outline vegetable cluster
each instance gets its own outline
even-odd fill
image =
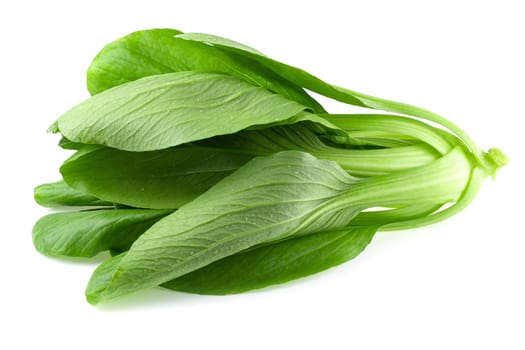
[[[44,207],[80,207],[76,209],[44,215],[33,227],[33,241],[37,250],[49,256],[90,257],[108,250],[112,255],[95,270],[85,292],[89,302],[97,305],[139,290],[156,286],[199,294],[226,294],[242,292],[307,276],[354,258],[369,244],[377,230],[394,230],[422,226],[448,218],[470,204],[485,177],[494,175],[508,160],[497,148],[484,153],[463,130],[439,115],[417,107],[372,97],[327,83],[302,70],[274,60],[245,45],[212,35],[187,34],[167,28],[135,32],[105,46],[88,69],[88,88],[92,97],[67,111],[49,129],[62,135],[60,147],[75,151],[61,166],[62,181],[37,186],[34,199]],[[375,110],[374,114],[330,115],[307,91],[311,91],[348,104]]]

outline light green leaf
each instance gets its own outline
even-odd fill
[[[252,247],[277,241],[287,238],[345,227],[363,209],[377,206],[392,207],[417,204],[438,204],[455,201],[459,198],[469,179],[471,169],[469,160],[459,146],[445,156],[425,166],[359,181],[351,177],[334,162],[319,160],[307,153],[292,151],[284,151],[268,157],[256,157],[203,194],[154,225],[135,242],[117,266],[108,284],[103,288],[89,284],[86,293],[89,301],[94,304],[111,300],[123,295],[164,283],[214,262]],[[94,271],[94,280],[98,280],[98,272]],[[101,270],[108,271],[104,265]]]
[[[323,210],[323,204],[349,187],[355,181],[333,162],[319,160],[306,153],[287,151],[268,157],[254,159],[218,183],[205,193],[156,224],[136,241],[118,266],[110,282],[103,291],[94,291],[90,285],[87,290],[88,300],[93,303],[109,300],[124,294],[163,283],[215,261],[261,243],[279,240],[291,235],[312,233],[322,229],[344,227],[359,210],[353,207]]]
[[[97,144],[130,151],[148,151],[162,149],[219,135],[234,133],[249,127],[277,124],[286,124],[309,120],[339,130],[323,118],[304,112],[305,107],[266,90],[249,84],[237,78],[216,74],[185,72],[174,73],[148,77],[113,88],[95,96],[78,105],[66,113],[57,120],[58,129],[69,141],[87,144]]]
[[[163,284],[165,288],[192,293],[220,295],[238,293],[282,283],[316,273],[345,262],[357,256],[369,243],[380,225],[392,223],[398,223],[430,214],[439,208],[439,205],[414,205],[404,208],[360,213],[351,222],[351,226],[340,229],[316,233],[309,235],[289,238],[285,240],[258,246],[222,259]],[[102,291],[111,279],[114,272],[125,254],[110,259],[101,266],[90,282],[90,286],[93,291]],[[357,223],[363,224],[368,226],[356,226]]]
[[[255,55],[259,56],[266,57],[263,53],[250,46],[222,37],[214,35],[202,33],[176,33],[174,36],[181,39],[204,43],[209,44],[235,49]]]
[[[98,295],[103,294],[106,287],[111,281],[116,270],[124,257],[126,256],[127,252],[122,252],[114,255],[103,263],[98,266],[95,273],[90,277],[88,288],[86,291],[86,295],[90,303],[95,304],[97,301],[94,296]]]

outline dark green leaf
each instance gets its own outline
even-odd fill
[[[136,239],[154,223],[172,211],[129,209],[99,209],[76,212],[53,213],[45,216],[38,220],[33,229],[33,243],[37,250],[46,255],[57,256],[91,257],[99,253],[110,249],[121,250],[127,250]]]
[[[59,181],[57,182],[44,184],[37,186],[34,190],[34,196],[35,200],[39,205],[50,208],[69,206],[112,206],[114,203],[102,200],[94,196],[77,190],[70,187],[63,181]]]
[[[88,70],[88,88],[91,94],[96,94],[113,87],[148,76],[183,71],[190,71],[208,73],[221,73],[240,78],[251,84],[263,87],[306,106],[316,112],[323,112],[322,107],[299,87],[286,81],[270,70],[252,60],[248,61],[243,57],[235,57],[224,51],[199,42],[184,40],[175,38],[179,31],[172,29],[151,29],[132,33],[105,46],[93,61]]]
[[[132,206],[142,208],[177,208],[193,199],[204,192],[221,179],[229,174],[252,158],[251,154],[245,154],[224,149],[194,146],[195,147],[182,146],[158,151],[144,152],[136,152],[122,151],[110,148],[103,148],[78,156],[65,162],[60,170],[64,178],[70,186],[113,202],[123,203]]]
[[[345,227],[345,228],[292,238],[279,242],[248,250],[222,259],[190,273],[177,278],[162,285],[167,288],[191,293],[221,295],[239,293],[286,282],[322,271],[350,260],[362,252],[369,243],[377,230],[375,227]]]

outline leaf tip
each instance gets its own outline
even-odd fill
[[[96,270],[95,273],[89,281],[86,287],[85,292],[86,301],[92,305],[97,305],[105,301],[105,285],[101,284],[99,280],[96,277]]]
[[[85,290],[85,295],[87,300],[90,304],[95,305],[105,302],[112,299],[107,289],[116,273],[121,260],[126,255],[126,251],[124,253],[114,256],[108,259],[99,266],[92,275]]]
[[[101,297],[100,293],[92,292],[88,292],[88,290],[86,290],[85,294],[87,302],[90,304],[94,306],[100,303],[102,298]]]
[[[55,133],[55,134],[59,132],[58,120],[54,122],[47,130],[48,133]]]

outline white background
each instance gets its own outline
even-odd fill
[[[364,349],[525,349],[525,298],[524,276],[525,260],[523,136],[525,81],[523,54],[525,23],[521,1],[314,1],[310,2],[155,1],[128,1],[4,1],[0,6],[0,71],[1,165],[0,306],[0,349],[40,348],[45,349],[142,348],[158,346],[169,348],[265,349],[269,348]],[[37,184],[58,179],[58,167],[67,154],[56,146],[57,137],[44,132],[59,115],[88,96],[85,86],[85,71],[92,58],[105,44],[134,30],[168,26],[188,32],[206,32],[228,37],[254,47],[272,57],[307,70],[332,83],[377,96],[414,104],[433,110],[455,121],[485,148],[500,147],[511,157],[511,163],[499,173],[496,182],[488,180],[473,204],[464,212],[445,222],[423,229],[378,234],[365,252],[355,260],[314,277],[257,292],[225,297],[209,297],[181,294],[158,289],[134,295],[112,305],[94,308],[85,301],[83,291],[89,276],[101,259],[64,261],[43,257],[32,248],[31,229],[34,222],[48,211],[32,202],[32,189]]]

